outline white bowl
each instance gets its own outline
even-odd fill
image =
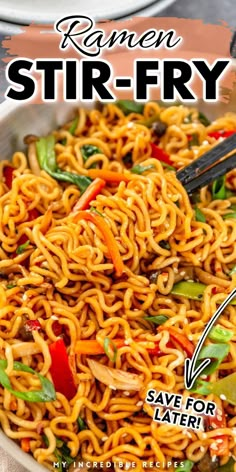
[[[177,0],[116,0],[112,2],[111,0],[83,0],[54,0],[49,1],[47,0],[23,0],[0,0],[0,5],[1,19],[3,20],[20,24],[28,24],[33,22],[40,23],[52,23],[61,17],[73,14],[87,15],[91,16],[97,20],[118,18],[130,15],[135,12],[157,4],[159,12]]]

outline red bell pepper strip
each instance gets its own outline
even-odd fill
[[[229,130],[225,131],[224,130],[220,131],[217,131],[208,133],[208,136],[211,137],[216,138],[214,139],[219,139],[221,137],[225,138],[229,137],[234,134],[236,133],[236,130]]]
[[[162,149],[155,144],[151,142],[151,146],[152,152],[151,157],[158,159],[160,161],[165,163],[169,165],[172,165],[172,160],[171,162],[170,157],[168,153],[167,153]]]
[[[176,328],[172,327],[159,326],[158,331],[163,331],[165,330],[169,332],[171,340],[172,340],[178,344],[186,353],[189,357],[192,357],[195,348],[194,346],[185,335],[181,334]]]
[[[26,221],[32,221],[36,219],[40,216],[40,212],[35,208],[34,208],[30,210],[28,210],[28,220]]]
[[[69,358],[66,349],[63,339],[60,339],[55,342],[49,345],[49,350],[51,357],[51,364],[50,371],[52,378],[56,391],[62,393],[69,401],[75,396],[77,392],[77,388],[75,382],[72,370],[69,362]]]
[[[55,335],[56,336],[60,336],[62,333],[62,325],[60,324],[58,320],[57,320],[53,322],[52,326],[52,330]]]
[[[229,456],[229,439],[227,435],[217,435],[214,440],[214,441],[210,446],[210,452],[211,456]],[[223,407],[222,405],[221,409],[217,408],[215,416],[207,416],[206,419],[207,428],[209,431],[212,430],[223,428],[227,427],[226,423],[226,419]]]
[[[3,172],[3,176],[5,180],[5,183],[10,190],[12,187],[12,183],[14,178],[13,173],[13,171],[16,169],[13,167],[8,165],[4,167]]]
[[[155,347],[152,349],[148,348],[147,350],[150,356],[151,355],[156,355],[160,357],[164,355],[165,353],[162,352],[160,348],[159,343],[155,343]],[[174,348],[174,346],[171,341],[168,341],[166,345],[167,348]]]
[[[39,321],[37,320],[27,320],[25,323],[25,327],[27,331],[31,332],[35,330],[35,331],[39,331],[41,329],[41,325]]]

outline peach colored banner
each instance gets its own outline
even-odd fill
[[[113,77],[128,76],[133,76],[133,68],[134,60],[139,59],[159,60],[176,59],[189,61],[193,59],[205,59],[211,66],[218,58],[231,59],[229,50],[232,33],[229,27],[225,24],[213,25],[205,24],[200,20],[169,18],[142,18],[138,17],[131,20],[106,22],[95,25],[95,29],[102,29],[106,38],[115,30],[119,32],[124,29],[135,32],[139,38],[146,30],[166,31],[174,29],[176,31],[175,38],[181,37],[182,41],[174,48],[168,49],[162,45],[157,48],[140,48],[128,49],[124,46],[117,46],[111,49],[104,48],[101,56],[93,58],[97,60],[106,60],[113,66]],[[63,39],[63,34],[55,30],[52,25],[32,25],[22,27],[22,33],[4,40],[2,45],[7,51],[6,63],[15,57],[21,57],[33,59],[41,58],[66,59],[80,59],[85,57],[75,48],[70,45],[64,49],[60,49],[60,44]],[[235,80],[235,73],[231,64],[220,79],[220,93],[219,100],[228,102]],[[195,70],[191,84],[192,90],[199,99],[203,97],[203,82]],[[34,101],[41,102],[41,73],[33,71],[33,75],[38,81],[36,94]],[[62,93],[64,77],[63,73],[58,73],[58,100],[63,100]],[[132,91],[125,90],[120,91],[115,90],[115,95],[120,97],[133,98]],[[151,87],[151,98],[160,98],[160,86]],[[85,38],[79,37],[72,38],[79,43]],[[110,83],[109,88],[114,91],[114,86]]]

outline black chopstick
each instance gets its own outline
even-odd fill
[[[190,164],[181,170],[177,172],[176,177],[181,181],[182,185],[186,188],[187,183],[194,180],[210,167],[213,164],[230,152],[236,149],[236,133],[231,136],[225,139],[221,143],[217,145]],[[236,159],[233,165],[231,169],[236,165]],[[226,160],[222,162],[226,163]]]
[[[217,164],[186,184],[184,184],[185,190],[186,190],[188,194],[190,194],[205,186],[209,184],[221,176],[224,175],[231,170],[236,167],[236,152],[229,157],[222,161]]]

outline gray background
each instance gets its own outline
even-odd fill
[[[236,30],[236,0],[178,0],[173,5],[161,12],[158,16],[178,17],[187,18],[198,18],[203,20],[208,23],[218,23],[222,21],[226,22],[232,29]],[[3,96],[6,90],[7,85],[6,84],[3,65],[1,59],[5,54],[4,49],[0,47],[0,103],[3,99]],[[0,43],[2,42],[3,36],[0,28]],[[1,11],[0,13],[0,21],[1,19]]]
[[[167,9],[162,12],[159,16],[169,16],[187,18],[198,18],[202,19],[207,22],[212,23],[216,23],[221,20],[225,21],[232,27],[236,29],[236,0],[177,0],[174,4]]]

